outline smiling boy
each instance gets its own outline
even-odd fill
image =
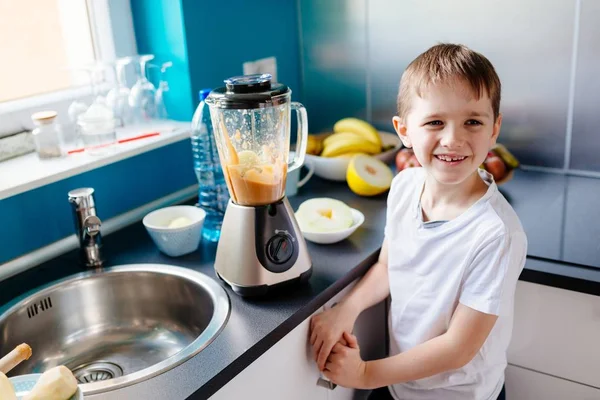
[[[500,133],[502,116],[499,112],[501,85],[493,66],[484,56],[461,45],[439,44],[420,55],[406,68],[401,79],[398,100],[398,116],[393,117],[393,124],[404,145],[412,148],[422,168],[403,169],[394,179],[388,197],[385,235],[379,260],[338,306],[315,316],[311,321],[311,341],[318,366],[329,379],[343,386],[361,388],[384,388],[373,393],[372,399],[496,400],[504,398],[504,372],[507,364],[506,353],[512,332],[514,292],[526,258],[527,240],[518,217],[499,191],[491,175],[479,168]],[[389,296],[392,300],[388,321],[390,353],[387,358],[365,362],[361,359],[356,339],[350,332],[359,313]]]

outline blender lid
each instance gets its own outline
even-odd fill
[[[225,109],[248,109],[269,107],[287,102],[287,96],[281,96],[290,93],[290,89],[284,84],[271,82],[272,76],[269,74],[255,74],[232,77],[224,81],[226,86],[217,88],[212,91],[206,100],[209,105],[213,105]]]

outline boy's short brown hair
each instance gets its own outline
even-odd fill
[[[397,101],[398,115],[404,119],[410,110],[410,99],[413,94],[420,96],[429,84],[447,83],[457,78],[467,82],[478,100],[486,91],[491,101],[495,120],[499,114],[501,91],[501,84],[498,76],[491,62],[484,56],[462,45],[452,44],[439,44],[430,48],[411,62],[402,75]]]

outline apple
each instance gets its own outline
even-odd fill
[[[495,181],[498,181],[502,179],[506,176],[507,170],[506,166],[501,158],[497,156],[493,155],[488,157],[484,162],[485,169],[493,176]]]
[[[404,164],[402,169],[409,168],[417,167],[421,167],[421,165],[414,154],[414,152],[406,161]]]
[[[396,154],[395,163],[398,172],[402,170],[406,162],[414,153],[412,149],[407,148],[403,148]]]

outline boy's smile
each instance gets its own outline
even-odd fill
[[[419,162],[427,171],[429,175],[442,185],[453,185],[461,183],[471,176],[484,161],[489,150],[495,143],[500,130],[501,116],[495,121],[491,102],[485,90],[478,100],[468,84],[460,79],[445,84],[429,85],[420,96],[414,94],[411,99],[409,112],[405,119],[394,117],[394,125],[405,146],[412,147]]]

